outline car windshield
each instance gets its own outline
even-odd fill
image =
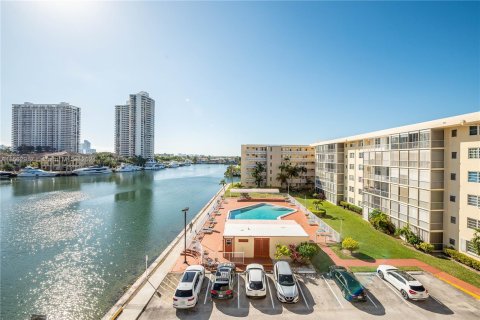
[[[193,296],[193,294],[192,290],[181,290],[177,289],[175,293],[175,297],[180,297],[184,298],[185,297],[189,297]]]
[[[194,278],[195,278],[196,272],[185,272],[181,281],[181,282],[185,282],[190,283],[188,282],[193,282]]]
[[[400,271],[394,271],[403,278],[408,281],[416,281],[416,279],[406,272],[404,271],[398,270]]]
[[[216,283],[218,282],[214,283],[213,288],[211,289],[218,291],[224,291],[229,290],[229,288],[228,283]]]
[[[410,286],[411,289],[417,292],[421,292],[425,291],[425,288],[422,286]]]
[[[263,285],[262,281],[251,281],[249,285],[250,289],[255,290],[259,290],[263,289]]]
[[[279,281],[280,285],[285,286],[293,286],[294,284],[293,276],[291,275],[284,275],[280,274],[279,277]]]

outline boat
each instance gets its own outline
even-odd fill
[[[179,166],[178,162],[174,161],[172,161],[166,166],[169,168],[175,168],[179,167]]]
[[[72,173],[76,175],[95,175],[108,174],[112,173],[112,171],[109,167],[105,166],[90,166],[90,167],[75,169]]]
[[[0,179],[4,180],[5,179],[9,179],[17,176],[16,175],[16,174],[12,172],[6,171],[0,171]]]
[[[133,167],[134,171],[139,171],[143,170],[143,167],[135,165],[131,166]]]
[[[17,174],[17,177],[21,178],[40,177],[53,177],[58,175],[58,173],[57,172],[53,172],[45,171],[41,169],[37,168],[34,168],[30,166],[28,166],[23,169]]]
[[[131,172],[136,171],[136,166],[134,166],[130,164],[123,164],[122,162],[121,166],[115,169],[115,172],[121,173],[122,172]]]
[[[193,163],[191,161],[187,159],[187,161],[186,159],[183,163],[183,166],[189,166]]]
[[[165,167],[162,163],[158,163],[154,161],[148,161],[145,163],[144,170],[158,170],[165,169]]]

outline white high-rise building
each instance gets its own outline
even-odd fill
[[[83,143],[80,143],[80,153],[85,154],[91,154],[96,153],[96,149],[93,149],[92,150],[90,141],[86,140],[84,140]]]
[[[155,101],[149,97],[148,93],[143,91],[136,94],[131,94],[125,105],[115,105],[115,153],[120,156],[131,157],[136,156],[140,156],[147,159],[153,159],[154,155],[154,125]]]
[[[59,151],[78,152],[79,148],[80,128],[80,108],[64,102],[57,104],[34,104],[26,101],[24,104],[12,104],[12,147],[14,151]]]

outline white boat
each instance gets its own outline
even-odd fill
[[[183,166],[189,166],[193,163],[189,160],[185,160],[183,164]]]
[[[95,175],[108,174],[112,173],[112,171],[109,167],[105,166],[91,166],[89,167],[76,169],[71,173],[78,175]]]
[[[143,167],[135,165],[131,166],[134,168],[134,171],[139,171],[143,170]]]
[[[179,167],[179,166],[178,162],[174,161],[172,161],[166,166],[169,168],[175,168]]]
[[[21,178],[30,177],[53,177],[58,175],[58,173],[45,171],[41,169],[30,167],[32,166],[28,166],[23,169],[20,172],[20,173],[16,176]]]
[[[128,164],[121,164],[121,166],[115,169],[115,172],[131,172],[136,171],[136,166],[135,166]]]
[[[158,163],[154,161],[148,161],[145,163],[144,170],[160,170],[165,168],[165,167],[162,163]]]

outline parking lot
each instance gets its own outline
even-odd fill
[[[390,319],[437,319],[441,318],[458,319],[478,319],[480,312],[480,301],[460,291],[427,273],[416,272],[412,274],[429,289],[430,297],[427,301],[405,301],[397,290],[381,279],[374,273],[356,273],[357,278],[367,289],[368,301],[363,303],[351,303],[345,300],[335,282],[323,275],[296,275],[300,293],[300,301],[295,304],[282,304],[277,300],[272,274],[268,274],[267,297],[255,299],[246,297],[244,274],[237,274],[234,298],[229,300],[212,300],[209,293],[213,276],[207,272],[202,288],[198,303],[195,308],[187,310],[178,310],[172,307],[172,297],[181,275],[177,273],[169,273],[159,288],[162,297],[154,296],[139,319],[213,319],[236,318],[277,318],[292,319],[297,318],[348,319],[368,319],[382,317]]]

